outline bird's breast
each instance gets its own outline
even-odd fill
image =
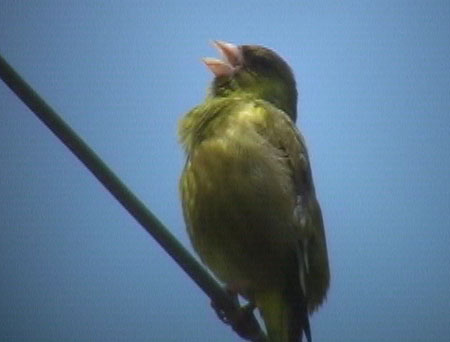
[[[245,288],[273,281],[281,277],[283,273],[282,266],[294,249],[293,216],[295,197],[290,173],[283,155],[256,132],[249,130],[233,130],[203,142],[193,150],[187,163],[181,179],[181,188],[184,210],[191,240],[194,247],[202,259],[217,276],[227,283],[239,288]]]

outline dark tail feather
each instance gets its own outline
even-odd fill
[[[286,293],[292,305],[292,309],[295,313],[291,316],[294,321],[290,324],[294,329],[291,340],[299,342],[303,342],[303,335],[305,335],[307,342],[312,342],[311,332],[309,319],[307,302],[305,294],[306,289],[304,283],[307,271],[307,265],[304,264],[304,259],[301,252],[297,255],[296,262],[298,272],[292,275],[289,280],[286,289]]]
[[[312,342],[311,332],[310,327],[309,319],[307,314],[306,312],[306,316],[304,322],[304,333],[307,340],[307,342]]]
[[[293,305],[292,308],[294,312],[292,316],[293,323],[292,321],[290,325],[292,328],[293,326],[292,337],[290,340],[294,341],[303,342],[303,334],[306,338],[306,342],[312,342],[311,332],[309,319],[306,301],[304,296],[300,289],[299,285],[295,294],[290,291],[290,300]]]

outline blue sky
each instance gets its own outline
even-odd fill
[[[450,34],[450,3],[443,1],[350,1],[330,2],[290,1],[282,4],[266,1],[133,2],[41,1],[4,1],[0,5],[0,52],[40,94],[41,94],[190,250],[181,214],[177,185],[184,158],[175,133],[179,117],[203,100],[211,75],[201,62],[201,56],[217,56],[209,41],[216,38],[240,44],[262,44],[275,50],[289,62],[297,77],[300,95],[298,124],[308,141],[317,191],[324,212],[333,280],[326,304],[311,318],[314,341],[447,341],[450,331]],[[86,169],[0,81],[0,341],[237,341],[237,337],[215,317],[208,299]]]

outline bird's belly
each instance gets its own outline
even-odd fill
[[[199,147],[186,166],[181,182],[181,187],[189,234],[194,247],[201,258],[220,279],[242,293],[251,292],[257,288],[275,285],[280,281],[285,273],[283,267],[295,251],[295,241],[293,225],[293,215],[295,198],[289,174],[277,156],[265,151],[252,150],[251,146],[230,146],[218,141]]]

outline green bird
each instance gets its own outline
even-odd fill
[[[179,136],[188,157],[180,181],[180,187],[184,216],[189,236],[195,250],[206,265],[231,291],[244,297],[260,311],[271,342],[301,342],[303,333],[310,342],[309,316],[325,299],[330,279],[325,235],[321,211],[315,192],[308,155],[304,139],[295,125],[297,114],[297,93],[294,75],[287,63],[273,51],[262,46],[250,45],[237,46],[228,42],[214,41],[223,59],[204,58],[205,63],[215,76],[205,101],[184,116],[179,125]]]

